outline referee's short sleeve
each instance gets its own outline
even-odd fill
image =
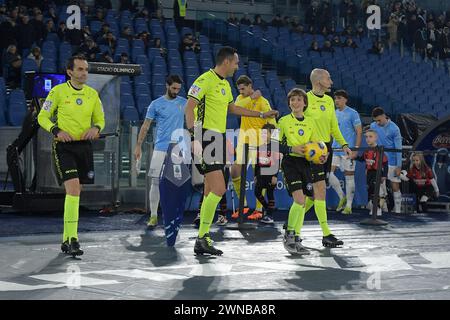
[[[195,99],[199,101],[203,99],[208,90],[208,82],[206,78],[207,77],[201,76],[200,77],[196,79],[190,88],[188,92],[187,96]]]

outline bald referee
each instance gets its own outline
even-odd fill
[[[105,122],[103,108],[97,91],[85,84],[88,77],[88,64],[86,58],[82,55],[75,55],[68,59],[67,70],[70,80],[53,88],[49,93],[38,116],[38,121],[41,127],[55,136],[52,146],[53,163],[55,168],[59,184],[64,184],[66,194],[64,208],[64,223],[63,242],[61,246],[62,251],[73,256],[78,256],[83,254],[79,244],[77,231],[78,227],[79,208],[81,184],[92,184],[94,180],[94,174],[93,151],[91,141],[98,138],[100,131],[105,127]]]

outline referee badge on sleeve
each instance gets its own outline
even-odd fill
[[[193,84],[190,89],[188,93],[188,95],[195,97],[199,97],[198,96],[201,90],[201,88]]]
[[[44,103],[42,108],[44,109],[42,110],[49,111],[50,111],[52,105],[52,101],[46,100]]]

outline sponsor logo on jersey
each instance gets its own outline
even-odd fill
[[[322,111],[325,111],[325,106],[323,105],[321,105],[320,108]]]
[[[298,132],[299,135],[302,136],[304,135],[304,130],[303,129],[299,129]]]
[[[80,98],[76,99],[76,101],[77,105],[81,105],[83,102],[81,98]]]
[[[222,88],[221,91],[222,95],[225,95],[226,93],[224,88]]]

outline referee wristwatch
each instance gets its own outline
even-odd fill
[[[264,113],[263,112],[259,112],[259,117],[263,119],[264,119]]]

